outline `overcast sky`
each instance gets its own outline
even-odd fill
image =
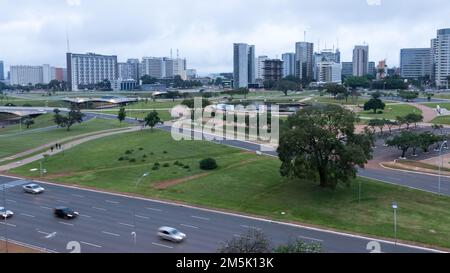
[[[438,28],[450,27],[450,1],[445,0],[254,0],[0,0],[0,60],[4,60],[7,66],[17,64],[49,64],[65,67],[66,29],[69,33],[71,51],[79,53],[92,52],[103,54],[119,55],[119,61],[146,56],[168,56],[171,48],[180,50],[180,56],[188,58],[188,67],[197,69],[200,74],[232,71],[232,45],[235,41],[256,44],[256,54],[275,58],[286,52],[293,52],[295,41],[303,41],[305,30],[307,40],[314,43],[317,51],[319,39],[321,48],[336,46],[338,39],[343,61],[351,61],[353,45],[366,42],[370,47],[370,60],[377,61],[387,58],[389,66],[399,65],[399,48],[410,47],[428,47]]]

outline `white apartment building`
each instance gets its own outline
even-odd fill
[[[342,65],[338,63],[331,61],[322,61],[317,63],[318,76],[318,80],[317,78],[319,84],[332,83],[342,84]]]
[[[79,85],[87,85],[96,84],[104,80],[115,81],[118,77],[117,60],[117,56],[109,56],[96,54],[92,53],[82,54],[67,53],[67,67],[68,83],[72,90],[75,91],[79,90]]]
[[[264,80],[264,62],[269,59],[268,56],[258,56],[256,60],[256,66],[255,70],[256,74],[256,79],[259,79]]]
[[[43,66],[16,65],[18,66],[11,66],[10,69],[10,84],[13,85],[28,86],[29,84],[33,85],[40,84],[44,83],[43,76]]]
[[[441,29],[437,31],[437,38],[432,40],[432,50],[433,58],[432,56],[433,66],[433,75],[436,82],[436,86],[442,88],[449,88],[449,81],[448,77],[450,76],[450,29]]]

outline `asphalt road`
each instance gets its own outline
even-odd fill
[[[277,245],[297,238],[309,242],[321,243],[326,252],[353,253],[369,253],[367,246],[373,239],[291,225],[190,207],[122,196],[41,183],[47,190],[43,195],[31,195],[23,193],[21,186],[27,181],[9,177],[0,176],[0,198],[7,208],[15,213],[14,217],[0,223],[0,236],[5,237],[6,233],[10,239],[56,252],[71,252],[67,248],[68,242],[77,242],[84,253],[215,253],[223,242],[240,235],[249,229],[261,229]],[[179,229],[189,236],[181,245],[161,240],[155,235],[159,226],[171,226]],[[420,252],[428,252],[432,250],[387,242],[378,240],[382,252],[399,252],[403,253]],[[57,206],[69,206],[80,212],[80,216],[73,220],[65,220],[54,217],[52,209]],[[135,243],[131,234],[134,230],[137,234]],[[3,184],[7,186],[3,192]]]

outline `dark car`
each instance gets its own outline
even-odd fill
[[[66,207],[56,207],[54,211],[55,216],[62,218],[68,219],[72,219],[78,216],[79,214],[79,213],[70,208]]]

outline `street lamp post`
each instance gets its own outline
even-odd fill
[[[441,145],[439,151],[439,159],[440,157],[439,167],[438,184],[438,190],[439,196],[441,193],[441,170],[443,166],[443,161],[442,150],[445,145],[447,145],[447,141],[444,141]]]
[[[397,246],[397,212],[398,206],[397,202],[394,201],[392,204],[392,207],[394,211],[394,230],[395,242],[395,246]]]
[[[362,186],[362,182],[360,178],[359,183],[359,201],[358,201],[360,204],[361,200]]]
[[[134,245],[136,246],[137,240],[136,221],[136,210],[134,205],[133,208],[133,216],[132,214],[133,220],[133,226],[134,230],[131,234],[131,235],[133,238]],[[147,172],[140,176],[135,185],[135,191],[136,191],[139,185],[144,178],[149,176],[150,174],[151,173]]]

